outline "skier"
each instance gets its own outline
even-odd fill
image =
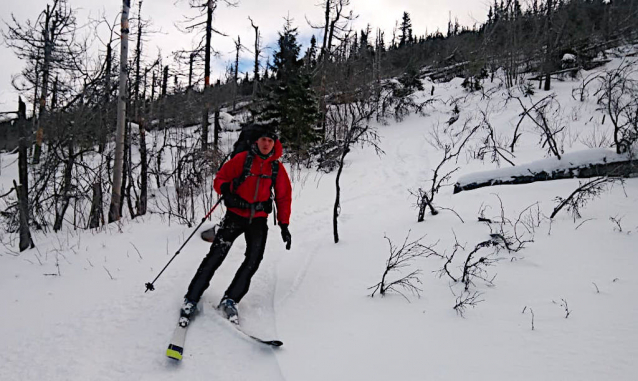
[[[218,307],[232,323],[239,324],[237,305],[248,291],[251,279],[255,273],[264,255],[268,229],[267,222],[268,215],[273,209],[273,197],[277,208],[277,218],[281,232],[281,236],[289,251],[291,246],[291,234],[288,227],[291,212],[292,190],[290,179],[282,163],[278,160],[282,154],[282,146],[275,132],[265,127],[257,127],[256,140],[247,150],[237,154],[224,164],[215,177],[213,186],[216,192],[222,195],[227,211],[215,235],[209,252],[203,260],[189,286],[180,313],[180,325],[187,326],[204,291],[208,288],[214,273],[222,263],[236,238],[243,233],[246,241],[245,258],[230,285],[227,289]]]

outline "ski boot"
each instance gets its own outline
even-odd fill
[[[224,297],[221,301],[218,307],[224,314],[227,319],[234,324],[239,324],[239,319],[236,304],[231,298]]]
[[[184,302],[180,310],[180,314],[179,325],[183,327],[188,326],[190,320],[197,311],[197,303],[194,303],[187,299],[184,299]]]

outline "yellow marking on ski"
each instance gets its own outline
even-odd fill
[[[166,355],[170,358],[177,360],[182,360],[183,356],[179,352],[172,349],[167,349]]]

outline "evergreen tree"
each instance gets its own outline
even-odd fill
[[[360,38],[359,43],[359,48],[361,52],[366,52],[369,50],[370,46],[369,42],[370,26],[368,25],[366,30],[361,30]]]
[[[317,44],[316,37],[313,35],[310,42],[310,46],[306,51],[305,55],[304,56],[304,65],[308,66],[309,67],[315,67],[316,65]]]
[[[311,88],[311,75],[303,65],[303,60],[298,59],[300,48],[297,38],[297,29],[291,27],[290,21],[286,20],[283,33],[279,33],[278,50],[275,54],[272,69],[275,80],[268,88],[268,92],[264,101],[264,106],[257,118],[258,123],[278,130],[281,142],[297,156],[303,156],[310,146],[319,139],[315,129],[319,115],[316,96]]]
[[[412,27],[410,17],[408,13],[404,11],[400,28],[401,34],[399,43],[399,47],[405,46],[407,44],[412,41]]]

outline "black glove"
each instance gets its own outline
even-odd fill
[[[221,189],[221,193],[224,198],[229,198],[227,197],[231,195],[231,184],[230,182],[226,182],[226,183],[221,184],[220,189]]]
[[[231,185],[230,181],[225,183],[221,184],[220,188],[222,196],[224,201],[224,205],[228,208],[228,207],[239,208],[244,208],[246,203],[245,200],[242,204],[243,199],[236,194],[231,192]]]
[[[279,225],[281,229],[281,235],[283,240],[286,244],[286,250],[290,250],[291,246],[291,234],[288,227],[288,224],[279,224]]]

